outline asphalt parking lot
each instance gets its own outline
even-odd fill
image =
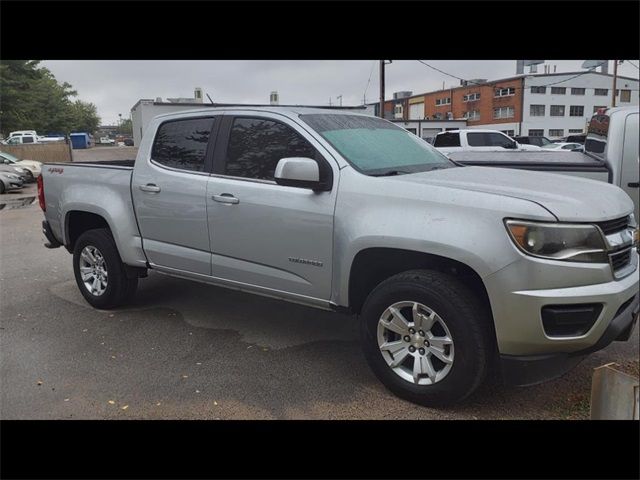
[[[18,194],[5,194],[0,199],[5,206],[0,212],[0,381],[1,385],[0,414],[1,419],[480,419],[537,419],[588,418],[592,368],[611,362],[638,366],[638,328],[629,342],[617,342],[590,357],[563,378],[530,388],[507,388],[495,385],[484,386],[467,402],[441,411],[417,406],[389,394],[368,369],[359,346],[355,318],[150,273],[149,278],[142,280],[133,305],[113,311],[98,311],[88,307],[78,291],[72,274],[71,257],[64,249],[46,250],[40,227],[42,215],[36,200],[33,184]]]

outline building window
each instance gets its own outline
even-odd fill
[[[309,142],[288,126],[282,123],[261,118],[236,118],[232,126],[226,156],[225,174],[231,176],[256,179],[273,180],[276,166],[280,158],[295,157],[315,158],[316,152]]]
[[[493,118],[496,119],[513,118],[515,115],[515,111],[514,107],[499,107],[493,109]]]
[[[565,95],[566,93],[566,87],[551,87],[551,93],[557,95]]]
[[[472,94],[464,95],[463,98],[463,102],[474,101],[480,99],[480,93],[470,93]]]
[[[501,130],[501,132],[511,137],[513,137],[515,135],[515,131],[513,130]]]
[[[465,119],[473,121],[480,120],[480,111],[478,110],[471,110],[473,111],[468,111],[464,113],[464,117]]]
[[[435,106],[443,105],[447,105],[451,104],[451,99],[450,97],[446,97],[441,99],[436,99],[435,103],[437,105]]]
[[[569,129],[569,134],[580,134],[584,133],[583,129]]]
[[[495,91],[495,95],[493,96],[498,97],[511,96],[515,95],[515,87],[509,87],[507,88],[497,88]]]
[[[528,132],[528,136],[538,137],[542,137],[544,134],[544,130],[542,129],[529,129]]]
[[[536,94],[545,94],[546,92],[546,87],[542,86],[532,86],[531,89],[531,93]]]
[[[564,134],[564,130],[562,129],[549,129],[549,136],[554,137],[562,137]]]
[[[608,89],[599,88],[595,88],[597,89],[594,89],[594,95],[599,96],[607,96],[608,94]]]
[[[570,106],[570,116],[575,117],[580,117],[584,116],[584,106],[577,106],[574,105]]]
[[[631,90],[627,89],[625,90],[620,90],[620,102],[630,102],[631,100]]]
[[[571,88],[571,94],[574,95],[585,95],[585,88]]]
[[[551,105],[550,108],[550,115],[553,116],[564,116],[565,114],[565,106],[563,105]]]
[[[169,121],[162,124],[157,131],[151,154],[151,159],[162,165],[173,168],[192,171],[203,171],[209,136],[214,123],[214,118],[200,118],[196,119]]]
[[[394,107],[394,114],[397,118],[398,116],[402,117],[403,111],[403,105],[401,104],[396,104]]]
[[[594,114],[598,112],[598,110],[604,109],[608,108],[605,106],[594,106],[593,108],[593,112]]]
[[[530,105],[530,116],[545,116],[545,105]]]

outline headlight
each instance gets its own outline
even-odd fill
[[[22,174],[23,172],[24,174],[24,169],[19,167],[13,167],[13,169],[17,172]]]
[[[8,175],[7,173],[7,177],[13,180],[18,180],[21,178],[17,175],[13,174],[9,173]]]
[[[594,225],[551,223],[542,223],[512,220],[506,220],[506,225],[511,238],[519,249],[525,253],[532,256],[554,260],[595,263],[609,263],[605,242],[599,230]]]

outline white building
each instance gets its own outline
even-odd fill
[[[573,134],[586,132],[586,127],[592,116],[599,108],[611,107],[612,101],[613,75],[596,72],[579,74],[573,73],[526,75],[524,81],[524,89],[521,134],[544,136],[553,139]],[[639,105],[639,79],[618,76],[616,86],[616,106],[624,106]]]

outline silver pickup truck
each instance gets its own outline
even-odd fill
[[[46,216],[42,227],[50,248],[63,246],[72,254],[76,281],[82,295],[94,308],[109,309],[126,303],[147,270],[260,294],[319,308],[359,314],[364,354],[377,377],[397,395],[424,405],[442,405],[464,399],[479,386],[488,373],[499,372],[509,384],[529,385],[564,374],[589,353],[630,336],[638,317],[638,277],[637,228],[630,197],[618,187],[601,182],[542,173],[479,167],[460,167],[419,138],[385,120],[340,110],[265,108],[210,108],[158,116],[148,125],[135,162],[46,164],[39,180],[39,202]]]

